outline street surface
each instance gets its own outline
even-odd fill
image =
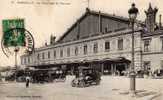
[[[30,84],[30,87],[28,88],[25,87],[25,83],[14,83],[16,82],[10,83],[0,83],[0,100],[163,100],[163,95],[162,97],[163,89],[163,79],[150,79],[138,78],[136,79],[136,83],[137,95],[133,97],[128,93],[129,87],[129,82],[130,82],[129,78],[124,77],[120,77],[104,76],[102,78],[101,84],[97,86],[93,86],[84,88],[81,88],[71,87],[71,80],[74,78],[71,76],[67,76],[67,80],[64,82],[56,82],[44,84]]]

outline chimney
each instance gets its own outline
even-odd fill
[[[149,7],[147,11],[145,11],[146,17],[146,22],[145,20],[147,29],[148,32],[153,32],[155,30],[156,20],[156,16],[158,9],[156,8],[153,9],[151,5],[151,4],[150,2]]]
[[[50,44],[54,44],[55,42],[56,37],[52,35],[50,37]]]
[[[162,26],[161,19],[162,15],[160,13],[159,18],[159,28],[163,27]]]
[[[101,16],[101,12],[99,10],[99,26],[98,24],[99,28],[99,31],[101,34],[102,30],[102,23]]]
[[[50,44],[54,43],[53,42],[53,35],[51,35],[50,38]]]
[[[47,41],[45,42],[45,46],[48,46]]]
[[[88,8],[86,8],[86,12],[90,12],[90,9]]]

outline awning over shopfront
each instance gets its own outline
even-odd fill
[[[118,63],[124,62],[125,63],[130,63],[131,61],[123,57],[118,57],[116,58],[105,58],[101,61],[105,62],[109,62]]]
[[[78,65],[82,64],[97,63],[102,63],[106,62],[115,63],[130,63],[131,61],[123,57],[118,57],[116,58],[108,58],[98,59],[94,59],[86,60],[88,59],[81,60],[69,61],[65,61],[67,62],[62,61],[58,63],[49,64],[45,64],[32,66],[30,67],[41,68],[49,68],[58,67],[62,65],[76,64],[80,64]]]

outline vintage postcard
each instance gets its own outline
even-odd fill
[[[163,100],[163,27],[162,23],[163,5],[163,1],[159,0],[0,0],[0,64],[0,100]]]

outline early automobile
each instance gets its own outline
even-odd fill
[[[66,75],[65,71],[61,69],[57,69],[54,74],[53,72],[51,75],[53,78],[55,82],[64,82],[66,79]]]
[[[78,71],[77,71],[75,79],[73,79],[71,83],[72,87],[85,87],[93,85],[99,85],[101,80],[101,77],[100,72],[92,68],[80,66],[78,69]]]

